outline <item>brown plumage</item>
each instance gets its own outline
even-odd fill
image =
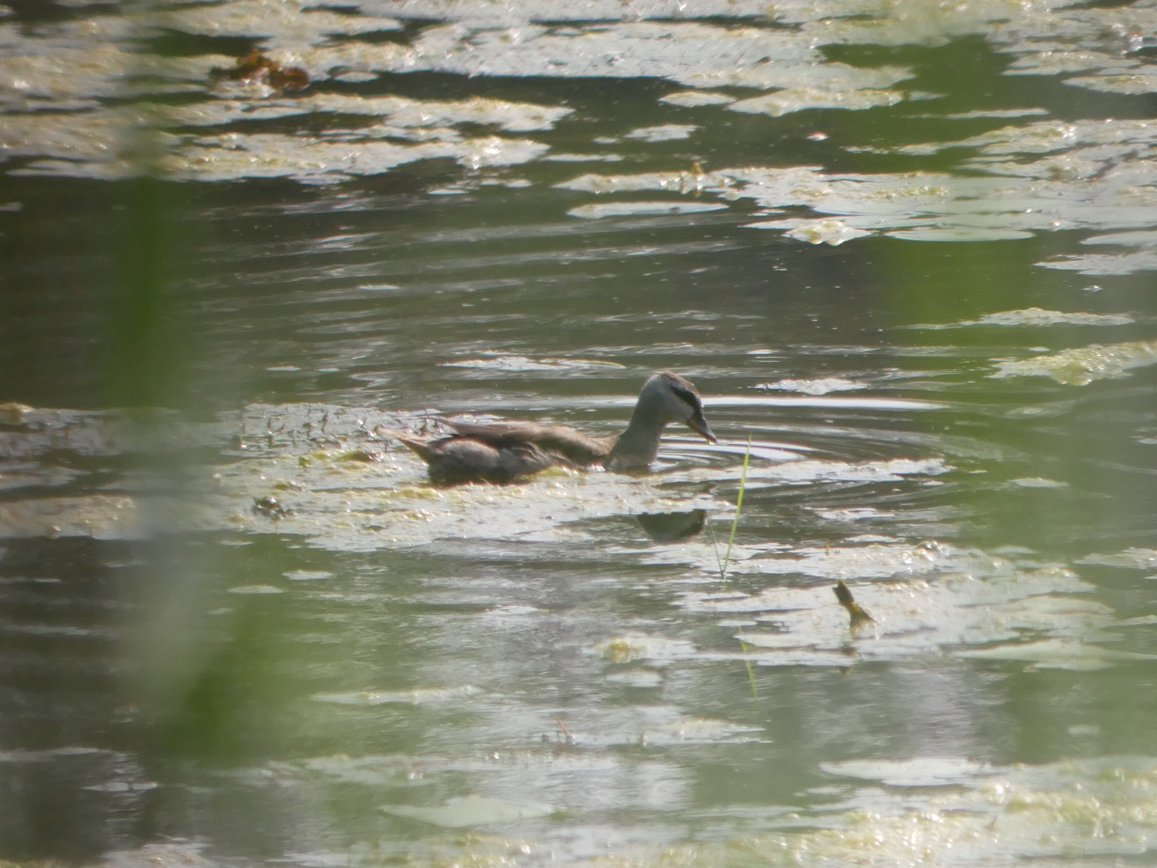
[[[591,437],[566,426],[520,421],[482,425],[447,423],[457,433],[427,442],[389,429],[379,429],[403,443],[427,463],[430,480],[442,484],[476,481],[506,483],[553,466],[584,467],[601,464],[610,470],[625,472],[645,470],[656,456],[662,430],[668,422],[682,422],[709,441],[717,442],[704,417],[701,398],[690,381],[671,372],[658,372],[645,382],[626,430],[616,437]]]

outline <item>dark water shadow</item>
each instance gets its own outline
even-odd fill
[[[706,523],[707,509],[696,509],[685,512],[676,512],[641,514],[635,516],[639,524],[651,539],[657,542],[679,542],[692,539],[702,532]]]

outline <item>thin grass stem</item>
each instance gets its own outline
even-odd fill
[[[721,576],[725,579],[728,566],[729,567],[731,554],[742,506],[751,451],[751,443],[752,437],[749,433],[747,441],[740,482],[736,508],[728,539],[727,546],[721,567]]]
[[[730,559],[742,506],[747,474],[750,460],[752,436],[748,435],[738,494],[736,508],[731,527],[724,557],[720,560],[718,547],[714,534],[708,529],[720,574],[721,581],[727,582],[727,570],[730,564]],[[754,699],[758,699],[757,689],[752,666],[750,660],[745,660],[745,664]],[[749,646],[740,638],[741,649],[745,655],[749,653]]]

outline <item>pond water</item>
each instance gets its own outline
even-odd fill
[[[124,4],[8,0],[0,23],[0,860],[93,864],[488,865],[1145,865],[1157,849],[1157,118],[1157,7],[1152,3],[867,2],[371,0]],[[717,445],[670,426],[651,475],[552,469],[520,485],[431,487],[421,462],[381,429],[440,432],[445,418],[553,420],[602,436],[622,430],[643,380],[654,370],[677,370],[698,386]],[[873,620],[854,623],[833,592],[841,580]]]

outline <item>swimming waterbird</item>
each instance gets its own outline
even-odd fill
[[[609,470],[621,472],[642,472],[655,460],[663,428],[670,422],[681,422],[711,443],[718,442],[704,416],[701,398],[691,381],[669,371],[654,373],[644,384],[626,430],[618,436],[593,437],[566,426],[517,421],[483,424],[445,423],[456,432],[440,439],[422,440],[408,434],[384,428],[378,430],[398,440],[426,462],[430,481],[440,484],[480,481],[505,484],[553,466],[584,468],[600,464]]]

